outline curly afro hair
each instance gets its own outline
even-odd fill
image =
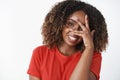
[[[46,16],[45,20],[42,26],[42,32],[43,40],[43,44],[44,44],[50,47],[51,49],[51,47],[60,45],[63,40],[62,33],[62,31],[68,17],[72,14],[77,11],[82,11],[88,15],[89,21],[90,30],[93,30],[94,28],[95,31],[93,40],[94,44],[94,50],[100,52],[101,52],[106,49],[106,46],[108,42],[108,39],[107,26],[104,18],[100,11],[96,9],[96,8],[89,4],[81,1],[75,0],[66,0],[61,2],[60,2],[55,5],[54,6]],[[84,49],[84,47],[83,42],[77,45],[78,50],[79,48],[82,52]]]

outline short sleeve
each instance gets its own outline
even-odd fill
[[[98,80],[99,80],[100,76],[101,64],[102,58],[101,53],[95,53],[93,56],[91,67],[91,71],[96,75],[97,79]]]
[[[40,53],[37,47],[33,52],[29,66],[27,73],[30,75],[40,78],[41,78],[40,68],[41,64],[40,56],[39,52]]]

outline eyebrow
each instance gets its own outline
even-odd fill
[[[76,23],[78,22],[72,19],[68,19],[69,20],[71,20]],[[81,22],[79,19],[77,20],[80,22]],[[81,23],[84,25],[86,24]]]
[[[72,21],[76,23],[78,22],[72,19],[67,19]]]

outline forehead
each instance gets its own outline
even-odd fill
[[[70,15],[68,19],[71,19],[77,22],[82,22],[80,23],[85,24],[85,16],[86,14],[82,11],[78,11],[74,12],[74,13]]]

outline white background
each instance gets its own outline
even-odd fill
[[[15,0],[0,0],[0,80],[28,80],[28,75],[26,74],[28,67],[31,55],[34,48],[42,44],[42,40],[40,28],[47,13],[56,2],[61,1],[61,0]],[[106,52],[103,52],[103,59],[101,71],[101,80],[120,80],[120,51],[119,53],[120,45],[120,35],[119,37],[120,31],[120,8],[119,10],[120,5],[120,1],[118,0],[83,0],[93,5],[99,9],[101,11],[105,18],[108,26],[109,38],[109,44],[107,49]]]

